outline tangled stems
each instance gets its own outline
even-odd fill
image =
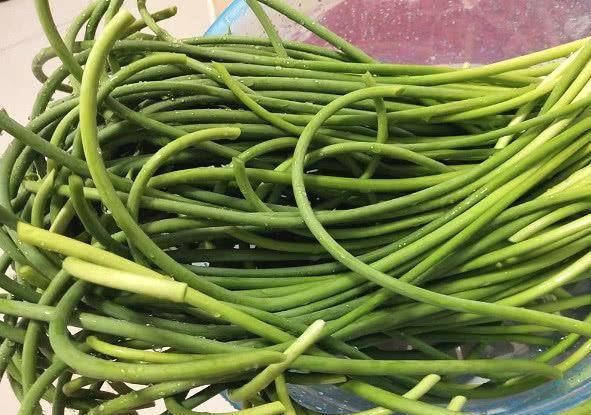
[[[159,284],[153,278],[130,274],[121,274],[108,281],[99,275],[106,275],[100,267],[71,259],[67,259],[65,266],[67,270],[73,271],[75,276],[112,287],[145,293],[149,295],[167,298],[174,301],[183,301],[182,297],[186,297],[186,301],[191,302],[191,298],[195,298],[195,293],[183,293],[187,290],[174,281],[160,280],[163,284],[154,288],[148,286],[146,279],[152,280],[152,284]],[[323,364],[323,370],[330,373],[339,370],[344,370],[348,373],[357,374],[364,374],[389,372],[394,366],[401,373],[408,369],[413,373],[417,373],[423,370],[421,365],[414,361],[407,366],[400,364],[403,362],[381,362],[381,368],[376,366],[372,367],[361,361],[342,361],[337,364],[340,359],[323,358],[317,359],[310,357],[303,357],[293,363],[293,367],[302,370],[310,370],[316,364]],[[447,373],[455,373],[464,371],[471,362],[475,370],[486,372],[487,368],[494,369],[495,365],[501,364],[485,361],[481,362],[471,361],[463,365],[459,362],[452,364],[448,363],[446,367],[438,370]],[[540,366],[523,362],[524,367],[528,370],[537,371],[546,374],[556,373]],[[317,327],[313,325],[309,335],[301,338],[312,340],[316,336],[311,333],[321,332],[322,324]],[[287,358],[286,362],[292,362],[297,356],[295,350],[293,357]],[[434,362],[425,362],[425,368],[437,364]],[[514,367],[519,371],[520,363],[516,362]],[[291,356],[291,351],[287,348],[286,355]],[[96,276],[90,273],[96,270]],[[297,341],[294,346],[300,347]],[[220,306],[219,311],[224,314]],[[335,369],[338,365],[342,369]]]
[[[169,158],[187,148],[196,144],[218,138],[223,139],[236,139],[240,134],[240,129],[214,129],[194,132],[183,136],[163,147],[146,162],[139,172],[129,192],[127,203],[128,208],[133,219],[137,220],[139,208],[139,202],[150,178],[157,169]],[[138,259],[137,253],[134,253],[134,258]]]
[[[222,376],[234,373],[240,368],[248,370],[255,365],[275,362],[282,359],[280,354],[269,352],[253,352],[250,356],[244,355],[237,359],[237,356],[206,361],[164,364],[155,366],[112,362],[95,358],[82,352],[71,342],[66,332],[66,325],[76,304],[84,293],[85,283],[77,283],[66,292],[56,309],[56,318],[50,323],[49,332],[52,346],[60,358],[71,367],[75,367],[80,373],[89,377],[140,383],[144,382],[148,383],[171,380],[188,379],[198,377],[206,377],[215,367],[217,376]]]
[[[0,284],[16,299],[0,299],[0,310],[7,317],[1,326],[0,373],[6,369],[23,401],[22,414],[35,413],[40,399],[53,397],[56,415],[71,406],[102,414],[134,411],[164,397],[170,413],[184,413],[225,388],[249,396],[251,413],[299,413],[302,409],[290,399],[287,383],[336,383],[382,406],[363,413],[381,415],[395,411],[438,414],[461,410],[467,397],[499,397],[530,389],[568,370],[589,353],[588,343],[575,347],[576,339],[590,332],[589,322],[564,317],[589,302],[589,296],[571,294],[589,270],[589,164],[590,45],[587,39],[473,69],[380,63],[277,0],[261,1],[335,45],[337,50],[281,40],[257,0],[250,3],[270,39],[233,36],[175,39],[155,22],[176,12],[173,8],[150,15],[143,0],[137,4],[143,18],[136,20],[120,9],[121,1],[95,2],[84,9],[61,40],[45,1],[36,2],[52,47],[40,53],[34,67],[43,84],[27,128],[0,112],[0,126],[16,138],[0,162],[0,244],[5,254],[0,269],[14,268],[18,277],[0,276]],[[531,361],[480,359],[477,351],[459,360],[451,349],[475,341],[483,347],[498,341],[551,346]],[[449,377],[468,374],[488,377],[484,385],[457,385]],[[47,78],[41,66],[56,56],[65,63]],[[412,351],[382,351],[392,337]],[[186,399],[190,389],[206,381],[215,385]],[[98,40],[92,40],[101,19],[108,23]],[[148,385],[135,392],[124,384],[127,380]],[[113,378],[115,394],[103,390],[104,380]],[[51,103],[57,89],[74,93]],[[213,378],[209,371],[215,362],[224,370]],[[80,334],[71,339],[67,326],[80,327]],[[147,25],[157,36],[134,33]],[[327,324],[309,336],[319,318]],[[44,339],[45,322],[50,323],[49,342]],[[563,341],[552,337],[557,330],[567,335]],[[92,282],[70,284],[70,276]],[[229,373],[235,360],[242,370]],[[63,290],[68,290],[57,306],[53,305]],[[425,403],[436,400],[448,409]],[[360,381],[370,376],[373,387]],[[86,40],[74,41],[81,31]]]
[[[293,192],[301,214],[308,227],[318,240],[333,257],[353,271],[386,288],[396,293],[412,298],[417,301],[424,302],[447,309],[484,315],[499,316],[509,319],[526,322],[543,322],[547,325],[558,328],[558,324],[565,332],[572,332],[574,328],[591,333],[591,328],[577,320],[565,319],[561,317],[555,320],[552,316],[534,311],[456,298],[432,292],[395,279],[360,261],[343,248],[325,229],[322,224],[318,221],[307,197],[303,176],[305,156],[315,131],[329,115],[342,106],[351,97],[345,96],[328,105],[316,115],[315,119],[308,124],[302,134],[294,152],[292,179]]]
[[[295,341],[283,352],[286,357],[285,361],[280,363],[269,366],[249,382],[240,388],[231,392],[230,396],[233,400],[240,401],[247,401],[268,385],[278,376],[279,376],[303,353],[318,340],[325,324],[323,320],[319,320],[314,323]]]
[[[41,332],[41,325],[37,322],[33,321],[28,324],[23,344],[22,361],[22,382],[23,392],[26,398],[30,388],[35,382],[37,362],[37,350],[39,343]],[[61,270],[51,281],[49,285],[37,302],[40,305],[49,305],[53,303],[61,293],[68,283],[70,279],[69,275],[65,272]]]
[[[362,384],[355,381],[348,381],[342,388],[370,400],[374,403],[387,408],[393,411],[402,411],[405,413],[413,415],[447,415],[458,414],[458,412],[442,408],[435,407],[419,402],[415,402],[411,399],[405,398],[369,385]]]
[[[146,8],[146,0],[138,0],[137,5],[138,9],[143,20],[148,26],[156,35],[159,38],[165,41],[174,41],[173,36],[164,29],[158,25]]]

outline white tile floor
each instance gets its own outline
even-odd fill
[[[21,122],[26,122],[34,97],[40,85],[30,72],[30,64],[33,57],[41,48],[47,46],[41,27],[37,21],[33,0],[11,0],[0,3],[0,108],[5,108],[9,114]],[[213,9],[208,0],[149,0],[149,8],[154,11],[173,5],[178,5],[178,15],[166,22],[162,25],[179,37],[201,34],[209,25],[213,16]],[[59,30],[63,31],[71,20],[87,2],[83,0],[50,0]],[[18,405],[5,379],[0,383],[0,415],[13,415],[17,413]],[[230,411],[231,407],[221,397],[216,397],[200,408],[199,410],[217,412]],[[125,5],[131,12],[137,15],[135,0],[126,0]],[[10,138],[5,134],[0,136],[0,152],[4,150]],[[160,407],[143,411],[142,414],[159,414],[164,410]]]

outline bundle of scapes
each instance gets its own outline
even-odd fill
[[[35,0],[39,17],[51,46],[38,54],[32,69],[42,83],[27,126],[20,125],[5,111],[0,112],[0,128],[14,138],[0,161],[1,287],[9,293],[0,299],[0,374],[6,374],[22,405],[18,415],[39,414],[42,400],[50,402],[55,415],[70,408],[89,415],[137,413],[163,399],[168,414],[186,415],[223,390],[244,408],[237,413],[262,415],[315,413],[291,399],[287,384],[331,384],[377,405],[363,414],[449,415],[462,413],[466,399],[507,397],[560,377],[591,351],[591,318],[575,319],[591,297],[573,289],[588,277],[591,264],[591,41],[585,39],[481,67],[463,68],[379,63],[330,31],[277,0],[247,0],[269,37],[263,38],[229,36],[178,39],[157,24],[176,13],[174,7],[152,13],[144,1],[138,1],[139,19],[121,8],[121,1],[94,0],[76,18],[63,38],[57,32],[47,0]],[[326,41],[326,47],[281,40],[262,6],[278,11]],[[490,345],[523,345],[544,350],[530,359],[493,359]],[[57,57],[61,66],[48,75],[44,63]],[[477,384],[460,382],[472,375],[485,380]],[[587,414],[588,403],[566,413]]]

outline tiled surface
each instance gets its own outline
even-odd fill
[[[0,108],[4,107],[18,121],[26,123],[31,105],[40,85],[30,72],[30,64],[33,57],[41,48],[47,46],[41,27],[37,21],[32,0],[10,0],[0,3]],[[214,1],[219,11],[224,0],[149,0],[148,5],[150,10],[155,11],[173,5],[178,7],[178,15],[161,25],[179,37],[201,34],[209,25],[214,15]],[[62,32],[71,20],[87,2],[83,0],[50,0],[54,12],[56,23]],[[17,413],[18,405],[5,379],[0,383],[0,415],[13,415]],[[223,412],[232,409],[221,397],[216,397],[199,409],[204,411]],[[133,13],[138,15],[135,5],[135,0],[125,0],[125,6]],[[5,150],[9,137],[3,134],[0,138],[0,151]],[[142,411],[142,414],[160,414],[164,409],[160,407]]]

